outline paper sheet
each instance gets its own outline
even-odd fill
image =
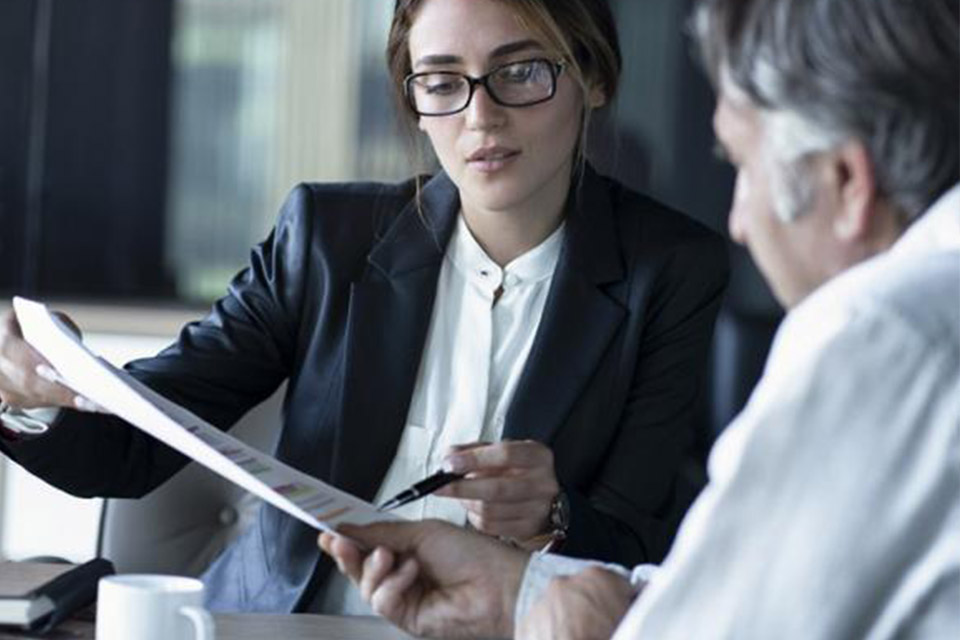
[[[289,466],[247,445],[151,390],[124,371],[113,366],[87,349],[66,326],[42,304],[18,297],[14,299],[14,306],[25,340],[51,363],[70,388],[136,427],[275,506],[318,530],[331,530],[341,523],[361,524],[398,519],[395,515],[378,512],[374,506]]]

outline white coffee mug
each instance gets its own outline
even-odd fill
[[[197,579],[167,575],[123,574],[101,578],[98,585],[96,628],[96,640],[214,640],[214,623],[211,615],[203,606],[204,584]]]

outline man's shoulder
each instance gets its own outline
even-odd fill
[[[923,254],[906,259],[887,255],[878,256],[849,269],[822,286],[788,314],[775,338],[767,370],[792,370],[802,362],[813,362],[826,353],[851,353],[853,359],[846,366],[881,361],[906,347],[956,358],[960,357],[960,251]]]
[[[878,256],[852,268],[837,278],[828,294],[826,303],[846,307],[851,314],[882,316],[943,347],[960,349],[960,251],[949,250],[927,252],[905,256],[893,253]]]

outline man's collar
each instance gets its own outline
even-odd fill
[[[910,253],[928,252],[942,250],[960,250],[960,184],[956,184],[942,195],[931,207],[912,223],[892,247],[891,251],[899,255]]]

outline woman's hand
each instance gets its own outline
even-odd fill
[[[444,461],[444,468],[449,471],[467,474],[466,478],[438,490],[434,495],[459,498],[468,513],[469,522],[476,529],[489,535],[505,537],[520,542],[548,532],[551,503],[560,491],[554,468],[553,452],[546,446],[536,441],[503,441],[495,444],[481,443],[454,447]]]
[[[14,313],[10,311],[0,317],[0,401],[14,408],[65,407],[96,412],[99,408],[96,404],[81,396],[59,382],[59,376],[46,360],[24,340],[21,330]],[[77,327],[65,316],[58,314],[61,320],[73,329]]]

